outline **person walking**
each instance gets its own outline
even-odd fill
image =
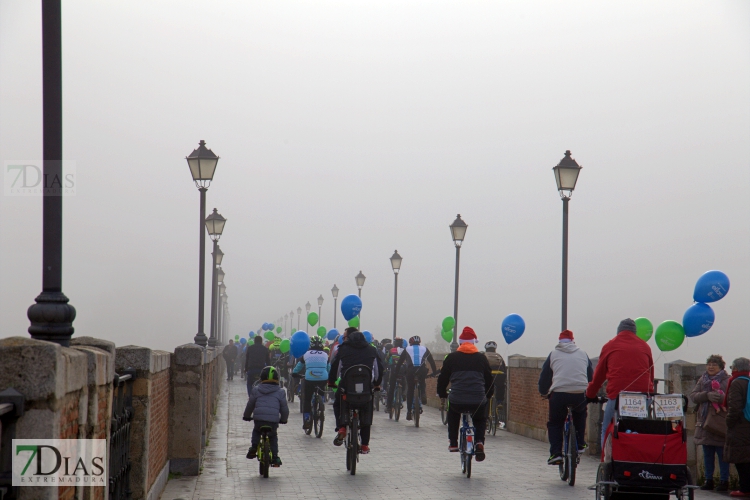
[[[724,450],[724,460],[730,463],[734,463],[739,477],[739,489],[731,492],[730,496],[735,497],[750,498],[750,359],[741,357],[734,360],[731,365],[732,375],[727,385],[727,394],[724,404],[727,408],[727,415],[726,420],[727,432]]]
[[[706,371],[697,382],[695,387],[689,396],[690,400],[697,405],[696,411],[697,415],[694,442],[702,447],[704,463],[705,480],[701,490],[729,491],[729,464],[723,460],[723,451],[726,434],[726,408],[722,410],[728,383],[729,377],[725,370],[725,362],[721,356],[714,354],[707,358]],[[723,423],[723,433],[712,432],[704,427],[709,417]],[[714,481],[715,463],[717,456],[719,461],[720,478],[717,488]],[[721,415],[717,420],[713,415]]]
[[[254,338],[253,344],[247,347],[245,355],[245,361],[243,369],[245,373],[248,397],[250,396],[252,387],[254,383],[258,378],[264,367],[271,365],[269,349],[263,345],[263,338],[257,334]]]
[[[592,380],[588,385],[586,395],[588,402],[598,402],[597,393],[606,379],[608,403],[605,408],[602,426],[601,443],[603,447],[607,428],[613,419],[619,393],[625,391],[648,393],[653,393],[654,365],[650,346],[636,335],[636,325],[632,319],[628,318],[621,321],[617,329],[617,335],[603,346]]]
[[[222,351],[222,355],[224,359],[226,364],[227,374],[227,380],[233,380],[234,370],[234,364],[238,354],[238,351],[234,344],[234,342],[231,338],[228,345],[224,347]]]
[[[587,416],[587,401],[585,392],[593,376],[592,364],[587,354],[575,344],[572,330],[566,330],[560,333],[557,345],[545,361],[538,382],[538,388],[541,395],[549,398],[549,413],[547,425],[550,445],[550,457],[547,461],[548,465],[558,465],[564,462],[562,457],[564,429],[568,405],[572,405],[573,420],[578,448],[578,453],[582,454],[587,446],[584,438]]]

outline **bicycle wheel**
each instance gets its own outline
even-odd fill
[[[602,485],[598,483],[605,481],[609,481],[609,478],[605,470],[606,464],[600,462],[597,472],[596,479],[595,500],[610,500],[612,496],[611,487],[610,485]]]
[[[577,442],[574,424],[571,420],[568,438],[568,452],[566,455],[566,460],[568,463],[568,483],[571,487],[575,485],[576,473],[578,458]]]
[[[304,385],[299,383],[300,387],[300,394],[298,395],[299,403],[299,411],[300,413],[304,413],[304,400],[305,396]]]
[[[446,405],[441,405],[440,412],[441,410],[441,418],[443,425],[447,425],[447,408],[444,406]]]
[[[471,469],[472,455],[467,453],[465,458],[466,462],[466,467],[465,465],[466,471],[466,477],[469,478],[471,477]]]
[[[269,471],[271,459],[270,441],[267,435],[264,440],[263,451],[264,459],[265,465],[264,463],[263,477],[268,479],[269,475]]]
[[[317,403],[316,399],[318,394],[314,394],[312,398],[311,404],[311,408],[310,419],[313,425],[312,425],[307,429],[304,430],[306,435],[311,435],[313,428],[314,424],[317,428],[317,413],[316,415],[317,407]]]
[[[351,464],[350,471],[351,475],[355,475],[359,452],[358,415],[355,413],[352,419],[351,424]]]
[[[415,388],[415,394],[412,403],[413,416],[415,427],[419,428],[419,424],[421,409],[421,400],[419,394],[419,385],[417,384]]]
[[[317,404],[316,419],[314,422],[315,430],[315,434],[316,438],[322,438],[325,416],[325,405],[322,399],[319,395],[317,398]]]
[[[287,396],[288,402],[294,402],[294,397],[296,389],[297,383],[295,377],[290,380],[289,386],[287,389]]]
[[[400,416],[400,412],[402,405],[401,389],[400,385],[396,387],[395,394],[394,411],[395,421],[398,422]]]
[[[569,454],[567,448],[569,441],[568,436],[569,428],[566,423],[563,439],[562,462],[558,466],[560,478],[563,481],[567,481],[569,474],[569,462],[568,458]]]
[[[496,401],[494,396],[490,399],[489,408],[489,416],[488,421],[489,429],[490,433],[495,437],[497,429],[496,408]]]

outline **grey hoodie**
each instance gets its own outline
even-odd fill
[[[588,383],[593,377],[593,371],[591,363],[586,353],[573,342],[559,343],[545,361],[539,380],[539,391],[543,396],[552,392],[575,393],[582,393],[587,389]]]
[[[257,421],[269,422],[274,423],[285,422],[288,420],[289,410],[286,399],[285,391],[276,383],[260,383],[252,389],[243,417],[244,420],[249,420],[251,416]]]

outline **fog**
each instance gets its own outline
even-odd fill
[[[333,284],[345,295],[356,292],[355,274],[364,272],[362,327],[380,338],[392,335],[394,277],[389,260],[395,248],[404,258],[399,279],[398,334],[431,340],[443,317],[453,314],[455,251],[448,226],[459,212],[469,226],[462,250],[458,323],[474,327],[481,341],[498,340],[500,353],[545,356],[555,345],[560,328],[562,206],[551,171],[568,149],[583,167],[570,204],[569,325],[579,345],[594,357],[624,317],[646,316],[656,325],[667,319],[681,321],[699,275],[720,268],[733,282],[727,298],[713,305],[717,319],[711,331],[662,356],[651,341],[657,364],[676,359],[703,361],[710,353],[750,356],[746,308],[750,300],[750,3],[743,1],[569,1],[485,2],[409,1],[307,2],[215,1],[103,2],[63,1],[64,158],[76,164],[76,195],[64,198],[64,291],[77,309],[76,334],[167,350],[192,341],[197,331],[199,197],[184,158],[203,140],[221,158],[206,200],[229,220],[220,241],[231,315],[231,336],[242,335],[295,310],[323,296],[322,326],[333,327]],[[21,160],[42,162],[41,2],[0,1],[0,161],[7,184],[6,163]],[[0,200],[0,337],[28,335],[26,310],[41,290],[41,197],[1,195]],[[524,336],[507,348],[499,331],[502,318],[514,312],[528,324]]]

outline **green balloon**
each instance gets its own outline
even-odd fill
[[[317,332],[318,336],[322,338],[325,337],[327,330],[324,326],[320,326],[319,328],[318,326]]]
[[[683,326],[676,321],[668,320],[658,326],[655,333],[655,341],[659,349],[664,352],[672,351],[678,348],[683,342],[685,338],[685,334]]]
[[[356,316],[347,322],[350,327],[359,328],[360,322],[359,316]]]
[[[265,339],[270,341],[274,340],[275,335],[274,334],[272,331],[267,331],[264,333],[264,337]]]
[[[290,341],[289,339],[285,339],[281,341],[279,348],[282,353],[287,353],[290,349]]]
[[[447,331],[452,331],[455,325],[455,320],[453,317],[449,316],[442,321],[442,329],[444,332]]]
[[[296,328],[292,328],[291,330],[291,334],[293,334],[297,332],[297,329]]]
[[[317,313],[313,312],[312,312],[308,314],[308,316],[307,320],[310,326],[314,326],[318,321],[319,318]]]
[[[239,337],[240,339],[239,335],[235,335],[235,339],[233,340],[238,341],[239,341]]]
[[[447,342],[451,342],[453,339],[453,332],[451,331],[447,331],[443,330],[441,333],[442,338]]]
[[[282,326],[281,328],[280,326],[276,328],[276,332],[280,334],[282,331]]]
[[[638,337],[647,342],[649,341],[653,334],[654,329],[651,321],[644,317],[640,317],[635,319],[636,329],[637,329],[636,334]]]

